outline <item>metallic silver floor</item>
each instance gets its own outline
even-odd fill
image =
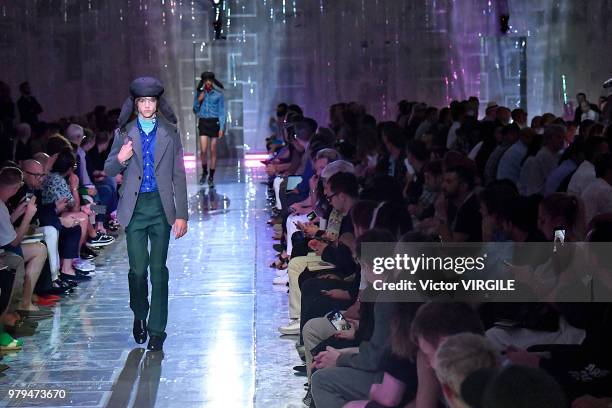
[[[25,343],[21,352],[4,356],[3,362],[11,367],[0,379],[0,406],[23,407],[218,407],[301,407],[305,378],[293,376],[291,366],[301,363],[294,348],[295,338],[280,338],[275,328],[287,322],[287,288],[272,288],[274,273],[268,266],[273,257],[271,230],[266,225],[264,174],[259,170],[241,168],[234,162],[218,168],[216,192],[200,191],[193,173],[188,175],[191,213],[188,236],[172,242],[169,253],[170,287],[168,333],[163,356],[158,353],[146,353],[144,347],[136,344],[131,335],[132,314],[128,304],[127,259],[123,236],[101,256],[94,279],[80,286],[74,294],[56,306],[54,318],[42,321],[35,336],[23,338]],[[10,398],[10,390],[66,390],[66,399],[27,398]]]

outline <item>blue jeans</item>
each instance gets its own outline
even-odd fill
[[[117,191],[117,186],[114,178],[107,177],[103,180],[95,183],[97,191],[96,202],[106,206],[106,214],[98,214],[96,217],[96,221],[103,221],[107,220],[112,212],[116,210],[118,202]]]

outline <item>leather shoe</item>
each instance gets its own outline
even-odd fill
[[[163,349],[163,343],[165,339],[165,333],[164,336],[152,335],[151,334],[147,348],[147,349],[151,351],[162,351]]]
[[[136,319],[134,320],[133,329],[133,335],[135,340],[137,344],[142,344],[146,341],[147,337],[147,332],[146,321],[144,320],[140,320]]]

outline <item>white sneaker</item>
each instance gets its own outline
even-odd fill
[[[91,263],[88,261],[80,259],[75,259],[72,264],[75,268],[85,272],[91,272],[95,271],[95,265]]]
[[[284,285],[288,284],[289,280],[288,274],[286,272],[284,275],[276,277],[273,280],[273,284],[276,285]]]
[[[283,335],[299,335],[300,331],[300,319],[294,319],[286,326],[282,326],[278,328],[278,331]]]

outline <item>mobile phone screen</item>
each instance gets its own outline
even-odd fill
[[[307,219],[312,222],[316,217],[317,216],[315,212],[313,211],[311,212],[307,215]]]
[[[565,238],[566,232],[565,228],[560,227],[559,228],[555,228],[554,232],[553,245],[553,252],[557,252],[558,249],[563,246]]]
[[[340,311],[336,311],[331,313],[326,316],[334,328],[338,331],[345,330],[347,330],[351,328],[350,324],[348,323]]]

